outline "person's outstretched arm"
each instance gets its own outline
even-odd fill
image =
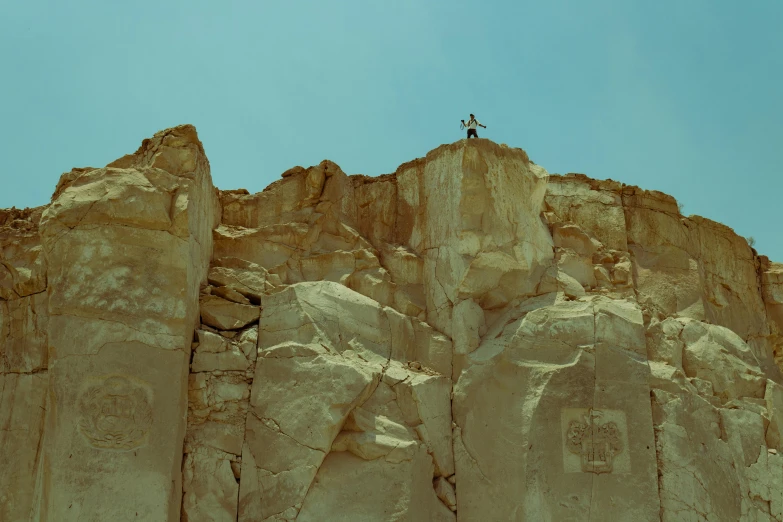
[[[481,124],[477,122],[479,126],[481,126],[483,128],[487,128],[486,126]]]

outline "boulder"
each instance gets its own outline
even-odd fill
[[[200,301],[201,321],[205,324],[221,330],[235,330],[240,329],[258,320],[260,312],[257,306],[241,304],[213,295],[207,295],[202,297]]]

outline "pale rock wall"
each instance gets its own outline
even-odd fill
[[[611,181],[596,181],[581,175],[550,177],[545,215],[554,229],[556,251],[573,249],[587,266],[591,254],[597,286],[585,286],[586,291],[634,301],[644,315],[645,371],[632,381],[649,389],[652,399],[652,423],[657,461],[659,516],[648,515],[644,520],[685,521],[718,520],[782,520],[779,476],[780,456],[779,416],[780,404],[779,328],[775,290],[779,267],[756,255],[744,240],[729,228],[697,216],[680,216],[675,199],[662,193],[625,186]],[[586,249],[587,241],[581,240],[581,255],[573,242],[558,241],[558,229],[575,227],[585,233],[596,249]]]
[[[0,464],[0,520],[30,520],[35,504],[35,492],[36,478],[40,469],[44,419],[47,401],[48,365],[48,306],[46,264],[38,231],[43,207],[33,209],[0,211]]]
[[[193,126],[182,126],[160,133],[145,141],[137,152],[100,169],[77,169],[63,176],[40,222],[40,239],[47,264],[48,326],[48,375],[41,395],[46,398],[46,427],[40,456],[33,519],[46,521],[87,520],[179,520],[181,465],[187,398],[187,378],[190,346],[199,311],[199,284],[205,280],[212,250],[211,231],[217,218],[217,201],[206,158]]]
[[[0,429],[0,486],[1,520],[366,521],[561,521],[566,520],[783,521],[783,378],[783,269],[757,253],[727,227],[696,216],[683,217],[671,196],[579,175],[551,176],[520,150],[479,139],[444,145],[382,177],[348,176],[330,160],[309,168],[294,167],[259,194],[213,189],[205,154],[192,126],[159,132],[136,152],[100,169],[77,169],[63,176],[48,207],[0,212]]]

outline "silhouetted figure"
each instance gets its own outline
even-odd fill
[[[461,120],[463,126],[467,127],[467,137],[468,139],[472,137],[478,138],[477,127],[487,128],[487,127],[476,120],[474,115],[470,113],[470,119],[466,124],[465,120]]]

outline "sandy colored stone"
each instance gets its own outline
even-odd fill
[[[220,287],[227,287],[251,299],[260,300],[261,296],[276,286],[280,284],[279,278],[271,277],[267,270],[257,264],[233,257],[228,257],[214,260],[210,269],[208,277],[210,284]]]
[[[564,223],[560,222],[553,225],[552,231],[554,246],[560,248],[566,248],[572,250],[581,257],[592,258],[593,254],[602,247],[601,243],[589,235],[578,226],[572,223]]]
[[[6,372],[22,372],[26,373],[46,369],[48,365],[48,298],[46,293],[42,292],[28,296],[7,301],[0,300],[0,340],[0,373]]]
[[[241,453],[252,379],[241,373],[232,372],[228,373],[201,372],[190,374],[188,384],[188,424],[185,444],[187,450],[206,447],[239,456]]]
[[[191,453],[186,456],[183,468],[183,491],[182,514],[183,520],[189,521],[208,520],[216,522],[236,522],[237,501],[239,485],[234,476],[231,466],[231,460],[214,452]]]
[[[45,291],[47,283],[47,266],[39,233],[39,225],[45,206],[29,209],[0,209],[0,299],[11,300]]]
[[[207,295],[202,297],[200,304],[201,316],[201,321],[206,324],[222,330],[234,330],[242,328],[258,319],[259,315],[259,311],[257,306],[236,303],[217,296]]]
[[[33,209],[0,209],[0,463],[0,518],[4,520],[317,521],[628,520],[768,522],[783,519],[781,423],[783,400],[783,266],[759,255],[728,227],[697,216],[683,217],[671,195],[578,174],[550,175],[522,150],[480,139],[445,144],[383,176],[347,175],[332,161],[289,169],[261,193],[214,189],[204,149],[192,126],[182,126],[157,133],[136,151],[102,168],[77,168],[61,176],[50,205]]]
[[[570,298],[577,298],[586,295],[584,287],[573,277],[567,273],[558,269],[557,267],[552,266],[547,269],[541,278],[537,291],[540,295],[553,292],[561,292],[566,296]]]
[[[278,513],[302,503],[318,468],[352,407],[363,402],[377,376],[360,364],[345,361],[338,354],[295,357],[261,357],[257,362],[246,435],[246,447],[243,453],[242,481],[240,485],[239,520],[265,520]]]
[[[656,460],[649,402],[648,367],[638,360],[645,347],[642,314],[637,305],[602,298],[560,302],[530,310],[522,318],[508,324],[501,335],[469,355],[475,363],[462,373],[454,391],[455,453],[457,476],[457,514],[467,520],[490,519],[564,520],[598,512],[608,519],[654,520],[660,510],[657,495]],[[618,446],[611,471],[595,474],[580,465],[580,456],[569,450],[566,443],[571,421],[587,424],[593,411],[598,427],[615,422]],[[515,503],[503,500],[514,495]]]
[[[324,461],[318,475],[318,480],[308,494],[297,519],[303,521],[316,521],[334,519],[359,522],[369,520],[389,521],[400,520],[425,520],[437,522],[455,521],[454,514],[439,500],[432,489],[430,477],[430,460],[424,448],[419,448],[411,459],[391,464],[380,459],[367,461],[345,452],[331,453]]]
[[[187,374],[189,349],[199,312],[198,289],[205,280],[212,249],[211,233],[216,217],[216,203],[207,161],[193,127],[183,126],[158,133],[136,152],[100,169],[84,169],[64,176],[52,202],[42,215],[40,231],[48,263],[49,327],[49,388],[44,455],[47,464],[40,495],[42,521],[123,520],[132,512],[141,520],[179,520],[181,501],[181,467],[187,403]]]
[[[556,257],[558,270],[566,274],[575,280],[584,288],[592,288],[596,286],[596,282],[593,263],[591,257],[580,255],[569,249],[560,249],[557,253]],[[616,275],[618,270],[615,264],[613,283],[627,282],[629,274],[627,271],[624,281],[619,281]]]
[[[457,506],[456,501],[456,495],[454,487],[448,480],[440,476],[436,481],[435,490],[438,497],[446,506],[453,511],[456,511]]]
[[[0,460],[3,464],[0,468],[0,520],[13,522],[29,520],[35,506],[36,482],[41,472],[44,419],[47,407],[47,395],[48,378],[47,371],[30,374],[20,374],[16,373],[0,374]]]
[[[765,431],[766,446],[771,449],[779,450],[783,451],[783,414],[783,386],[769,379],[766,384],[765,394],[766,410],[768,414],[769,424]]]
[[[197,350],[194,355],[191,368],[193,372],[218,371],[242,371],[247,370],[250,366],[250,362],[237,345],[227,344],[225,350],[218,353],[202,351]]]
[[[610,180],[602,181],[592,179],[580,174],[569,174],[564,176],[551,176],[546,191],[546,203],[558,223],[575,225],[608,248],[624,251],[628,250],[626,236],[626,221],[620,189],[622,184]]]
[[[397,246],[393,247],[390,245],[381,252],[384,267],[390,272],[395,282],[402,285],[413,285],[422,284],[424,260],[414,252],[402,246]]]
[[[337,165],[330,161],[326,160],[316,166],[305,169],[290,169],[284,173],[284,178],[272,184],[262,192],[253,195],[222,193],[221,204],[223,211],[223,223],[250,228],[288,222],[296,220],[297,216],[318,203],[317,196],[324,192],[327,181],[336,177],[345,176]]]
[[[708,325],[694,321],[686,321],[680,337],[686,345],[683,354],[683,369],[688,377],[698,377],[710,382],[715,394],[725,400],[743,397],[763,398],[766,384],[766,379],[761,371],[758,361],[748,346],[734,332],[718,326]]]

